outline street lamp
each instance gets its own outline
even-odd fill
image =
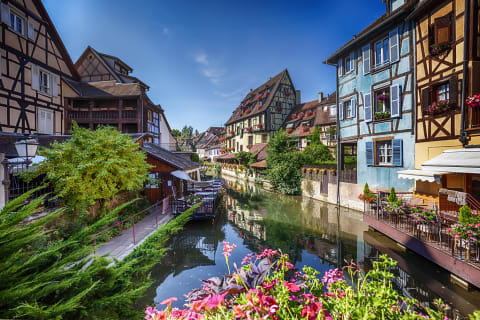
[[[35,157],[37,151],[38,145],[38,140],[32,137],[27,136],[24,138],[22,138],[15,142],[15,147],[19,157],[21,158],[25,158],[27,163],[29,162],[28,158],[32,158]]]

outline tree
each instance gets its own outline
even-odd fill
[[[317,127],[314,131],[311,137],[307,138],[310,142],[309,146],[305,148],[302,155],[303,157],[303,165],[314,165],[323,163],[329,161],[334,161],[334,158],[329,149],[321,142],[320,138],[321,130]]]
[[[297,194],[301,192],[301,180],[302,176],[301,172],[302,160],[302,156],[296,149],[294,141],[286,135],[285,131],[279,130],[271,140],[267,152],[267,178],[275,189],[286,194]]]
[[[0,211],[0,264],[2,268],[0,275],[0,318],[45,319],[140,319],[141,314],[134,309],[134,304],[152,284],[148,271],[165,255],[168,238],[178,232],[188,220],[192,210],[188,211],[157,230],[128,256],[111,266],[111,260],[101,257],[94,257],[90,267],[85,265],[89,259],[85,259],[92,251],[92,240],[91,236],[116,221],[119,212],[131,203],[126,203],[108,213],[94,224],[77,231],[67,239],[59,238],[55,221],[67,218],[63,217],[68,208],[62,208],[30,223],[23,223],[24,219],[37,212],[44,197],[27,201],[38,190],[34,189],[11,201]]]
[[[199,135],[199,133],[198,129],[195,129],[195,136]]]
[[[201,160],[198,154],[196,153],[192,153],[190,157],[191,161],[196,162],[201,162]]]
[[[176,139],[180,137],[181,135],[181,134],[180,130],[176,129],[172,129],[171,132],[172,136]]]
[[[151,166],[146,163],[146,154],[139,150],[139,146],[127,135],[123,135],[113,127],[101,127],[94,131],[78,127],[77,123],[73,123],[72,137],[62,143],[54,142],[49,149],[45,148],[40,149],[38,153],[46,159],[24,175],[27,180],[46,174],[46,180],[54,186],[55,193],[61,198],[64,205],[77,209],[99,202],[104,205],[116,195],[123,191],[137,191],[141,189],[148,178],[148,170]]]
[[[239,163],[240,164],[246,167],[247,167],[256,161],[256,156],[249,152],[245,151],[241,151],[235,154],[236,161],[237,160]]]
[[[192,136],[193,134],[193,130],[194,130],[192,126],[189,126],[185,125],[182,129],[181,134],[182,132],[182,137],[184,138],[188,138]]]

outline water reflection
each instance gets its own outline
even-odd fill
[[[232,180],[227,183],[230,190],[225,201],[225,210],[219,213],[215,221],[205,223],[193,222],[171,240],[169,254],[152,271],[152,278],[156,281],[139,305],[151,304],[152,300],[157,304],[164,299],[174,296],[180,298],[176,305],[181,307],[183,295],[201,285],[200,280],[210,277],[222,275],[228,272],[222,252],[223,240],[238,244],[229,261],[239,263],[246,254],[252,252],[259,253],[265,248],[278,248],[287,253],[298,269],[306,265],[312,266],[322,272],[334,267],[341,267],[346,259],[359,262],[367,271],[383,252],[400,262],[395,271],[395,286],[406,296],[418,299],[423,306],[431,306],[433,299],[440,297],[452,303],[457,313],[467,314],[478,308],[480,301],[480,295],[478,291],[467,292],[449,284],[448,274],[434,265],[412,253],[404,252],[389,239],[368,229],[359,213],[343,209],[339,210],[333,206],[314,200],[298,197],[292,197],[269,193],[256,189],[254,185]]]

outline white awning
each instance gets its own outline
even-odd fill
[[[397,173],[399,178],[408,179],[419,180],[423,181],[440,183],[441,177],[442,175],[446,173],[447,172],[435,172],[423,170],[415,169],[408,169],[410,170],[406,170],[398,171]]]
[[[170,173],[170,174],[180,179],[185,180],[191,182],[196,182],[195,180],[191,179],[191,178],[186,172],[179,170],[177,170]]]
[[[423,163],[421,168],[428,171],[440,172],[459,173],[467,173],[480,174],[480,148],[463,148],[461,149],[452,149],[446,150],[440,155]]]

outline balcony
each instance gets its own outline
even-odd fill
[[[119,110],[106,110],[104,111],[92,111],[90,116],[90,111],[70,111],[68,114],[69,119],[76,120],[115,120],[119,119]],[[137,110],[122,110],[122,119],[137,119]]]

